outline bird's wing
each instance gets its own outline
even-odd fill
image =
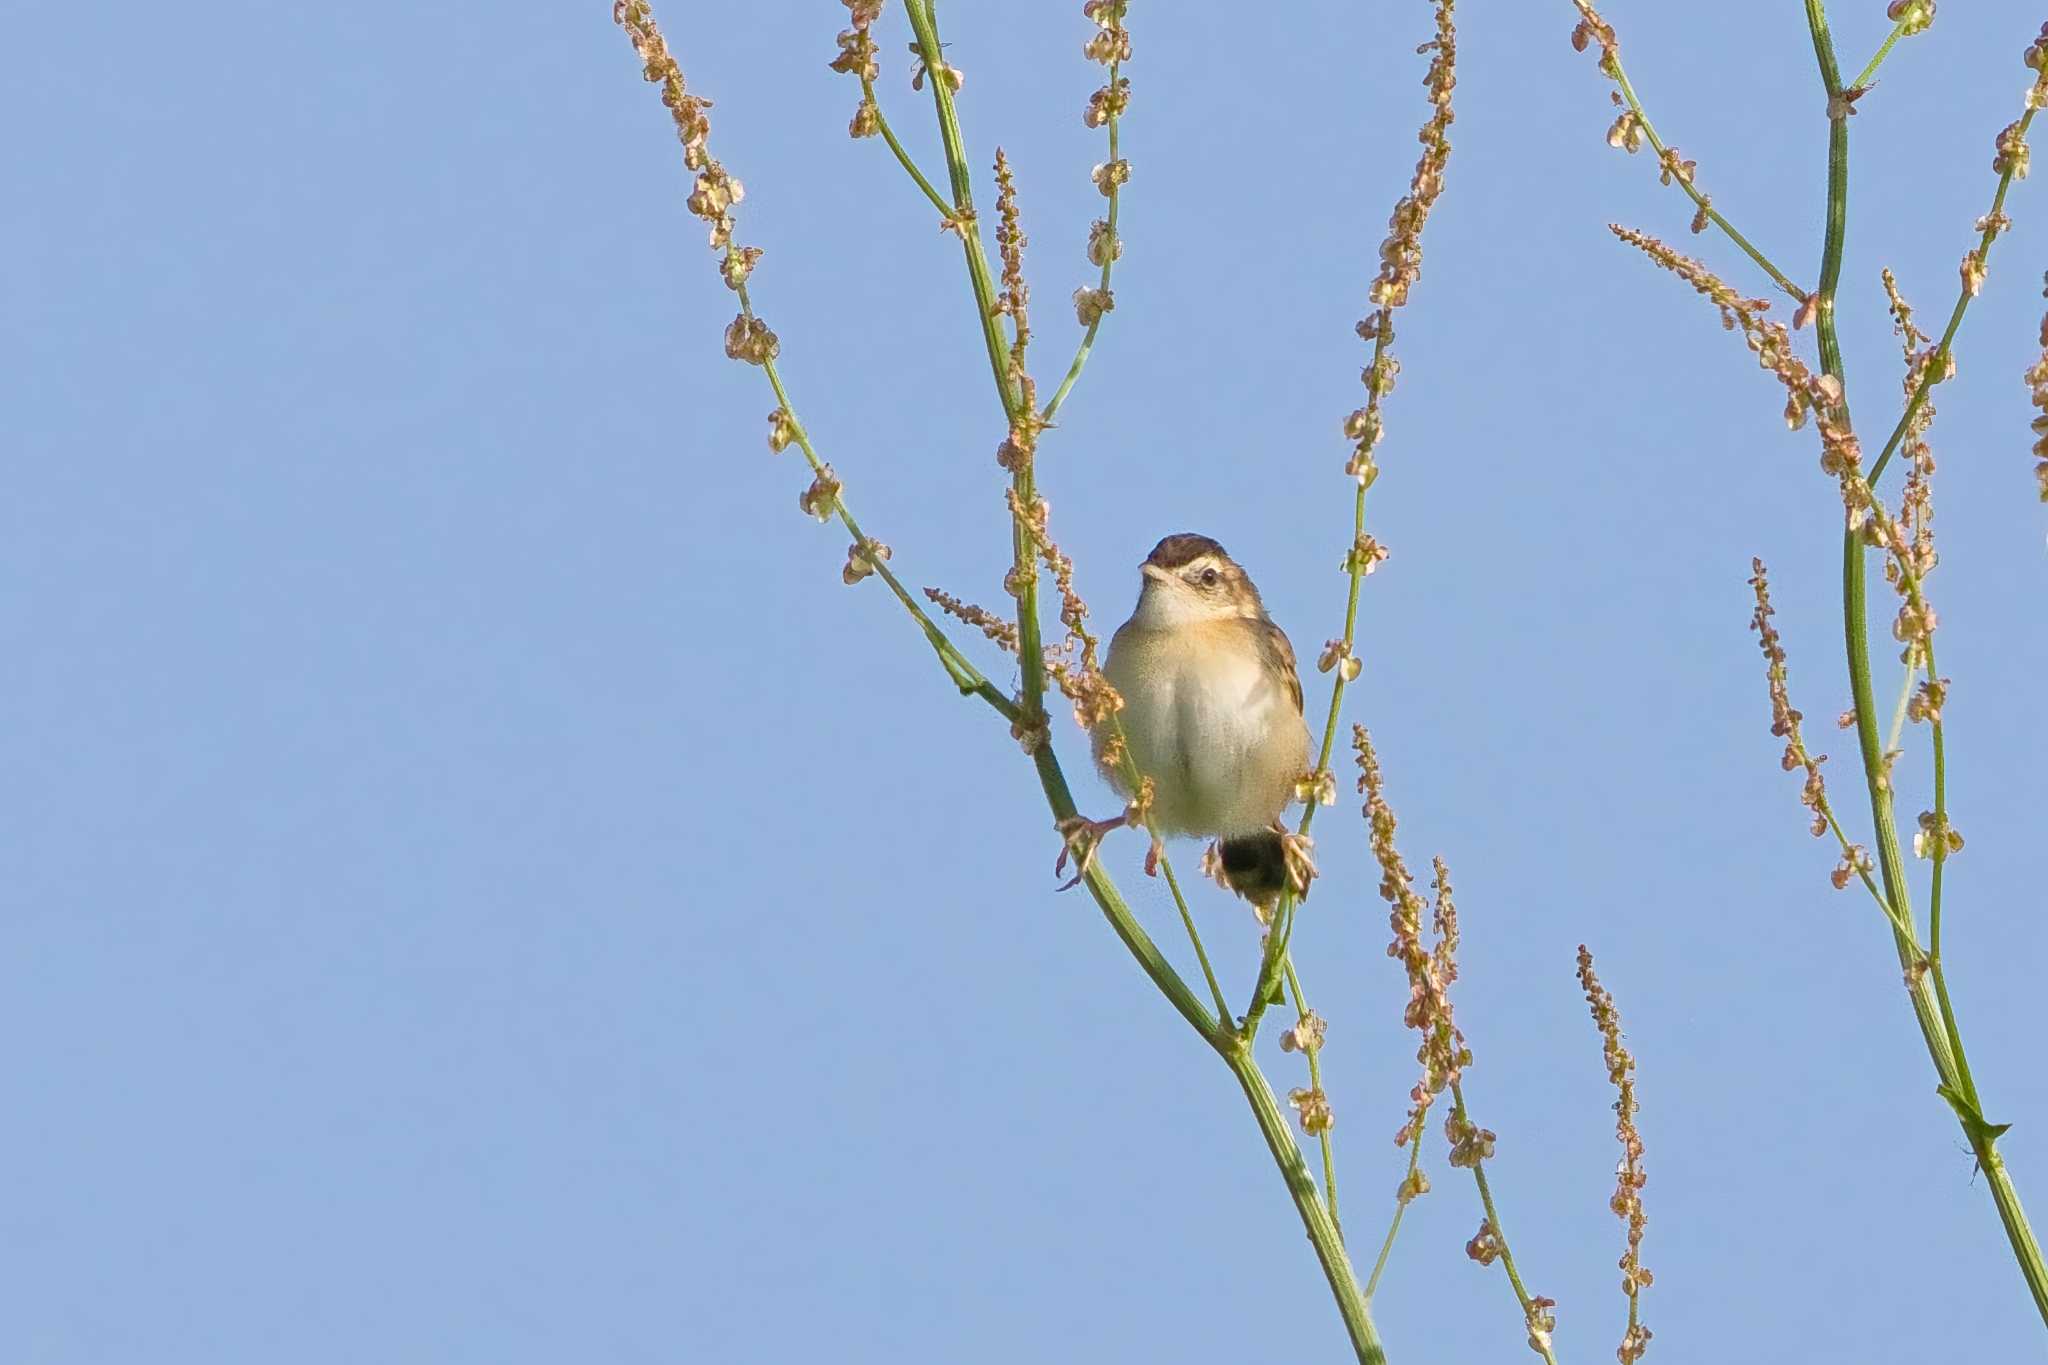
[[[1295,653],[1284,631],[1270,620],[1263,619],[1250,622],[1268,670],[1282,676],[1288,694],[1298,715],[1303,713],[1303,696]]]

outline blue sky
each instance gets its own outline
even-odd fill
[[[1078,895],[1053,895],[1053,834],[1025,763],[987,711],[958,700],[879,584],[839,585],[844,538],[797,513],[798,459],[765,450],[766,384],[719,352],[729,313],[661,110],[602,4],[10,7],[0,271],[10,488],[0,513],[0,633],[6,668],[0,1163],[5,1357],[26,1362],[1238,1359],[1342,1354],[1340,1325],[1239,1095]],[[1833,892],[1772,738],[1745,582],[1752,553],[1772,563],[1793,681],[1845,810],[1858,806],[1850,748],[1826,723],[1842,705],[1836,497],[1767,377],[1690,292],[1611,241],[1610,219],[1655,230],[1766,293],[1641,158],[1608,150],[1605,83],[1569,45],[1570,4],[1466,5],[1454,156],[1399,350],[1371,522],[1394,556],[1368,586],[1350,715],[1375,731],[1411,864],[1449,857],[1466,923],[1458,1006],[1507,1229],[1533,1287],[1558,1299],[1563,1356],[1607,1360],[1620,1331],[1610,1098],[1571,966],[1585,941],[1620,1000],[1641,1068],[1655,1358],[2008,1358],[2039,1349],[2036,1320],[1913,1028],[1890,944],[1867,899]],[[1304,656],[1339,629],[1350,498],[1341,474],[1372,255],[1414,160],[1427,5],[1135,5],[1119,304],[1039,469],[1099,623],[1123,618],[1143,552],[1165,531],[1207,531],[1246,565]],[[993,404],[954,245],[877,143],[847,141],[854,87],[828,71],[838,4],[658,11],[747,193],[740,220],[797,405],[905,579],[993,602],[1007,552]],[[1948,958],[1978,1079],[2035,1217],[2048,1216],[2048,1113],[2035,1012],[2048,936],[2039,912],[2043,523],[2025,447],[2048,204],[2022,184],[1934,428],[1952,810],[1969,848],[1951,867]],[[1888,263],[1926,316],[1946,314],[1998,130],[2019,113],[2027,21],[1958,4],[1895,54],[1858,112],[1843,316],[1851,390],[1867,430],[1894,409],[1898,368],[1876,275]],[[1799,279],[1815,274],[1825,129],[1805,31],[1785,4],[1611,7],[1649,110],[1721,207]],[[1004,145],[1018,166],[1045,361],[1066,352],[1098,160],[1079,3],[943,12],[976,164]],[[1374,1245],[1390,1208],[1413,1046],[1352,799],[1317,825],[1324,878],[1296,933],[1304,979],[1324,1015],[1347,1229]],[[1431,1137],[1433,1192],[1410,1213],[1376,1307],[1394,1360],[1512,1359],[1524,1349],[1506,1283],[1462,1256],[1480,1210]],[[940,165],[893,10],[885,27],[885,106],[929,168]],[[1248,979],[1257,937],[1241,908],[1209,893],[1196,908],[1225,975]],[[1179,941],[1134,839],[1106,854],[1162,944]],[[1876,0],[1836,16],[1845,65],[1858,66],[1886,31]],[[1064,721],[1058,739],[1090,807],[1108,807]],[[1901,800],[1927,804],[1917,749]]]

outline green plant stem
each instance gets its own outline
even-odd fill
[[[1708,221],[1718,228],[1773,280],[1777,286],[1795,300],[1804,301],[1806,294],[1776,267],[1774,263],[1756,247],[1719,212],[1712,207],[1709,198],[1695,187],[1690,178],[1671,175],[1672,179],[1705,215]],[[1615,83],[1662,166],[1666,156],[1667,149],[1648,117],[1616,53],[1611,59],[1612,75]]]
[[[1955,1057],[1962,1091],[1973,1107],[1982,1108],[1961,1039],[1946,981],[1941,948],[1942,939],[1944,870],[1948,851],[1944,837],[1937,840],[1932,851],[1933,863],[1930,886],[1930,935],[1929,962],[1943,1023]],[[1935,719],[1932,723],[1932,745],[1937,829],[1944,832],[1947,827],[1945,738],[1941,722]],[[1932,669],[1930,648],[1930,674]]]
[[[1050,422],[1073,388],[1088,360],[1105,312],[1099,309],[1086,328],[1064,378],[1041,412],[1043,421]],[[1117,228],[1120,200],[1120,186],[1113,180],[1108,196],[1107,225],[1111,247],[1101,266],[1098,287],[1107,295],[1118,248]],[[1111,111],[1106,120],[1108,145],[1108,164],[1113,166],[1119,159],[1119,115]],[[1112,61],[1108,69],[1108,88],[1115,93],[1120,73],[1120,56]]]
[[[1343,661],[1354,646],[1362,582],[1369,562],[1359,553],[1358,544],[1364,534],[1367,493],[1376,476],[1376,466],[1369,466],[1369,473],[1360,480],[1354,494],[1352,547],[1347,556],[1348,580],[1343,642],[1348,647],[1333,671],[1333,686],[1314,774],[1318,780],[1329,771],[1347,681]],[[1241,1033],[1247,1040],[1256,1036],[1264,1011],[1274,993],[1288,950],[1297,898],[1290,887],[1277,898],[1273,933],[1269,934],[1250,1005],[1246,1012]],[[1391,323],[1384,320],[1376,335],[1372,369],[1376,370],[1391,339]],[[1307,835],[1318,807],[1314,795],[1305,803],[1296,834]],[[1376,419],[1381,397],[1376,390],[1368,396],[1368,408]]]
[[[1897,752],[1914,686],[1920,675],[1918,662],[1906,666],[1901,690],[1894,708],[1891,726],[1886,743],[1885,753]]]
[[[1912,424],[1932,387],[1946,376],[1954,339],[1974,294],[1965,286],[1959,295],[1933,356],[1925,367],[1912,395],[1865,479],[1873,488]],[[2007,194],[2015,177],[2016,166],[2008,166],[1999,179],[1977,248],[1978,260],[1987,266],[1990,251],[1997,236]],[[2019,120],[2018,136],[2024,140],[2037,111],[2030,104]]]
[[[972,173],[965,154],[964,141],[929,0],[904,0],[904,6],[920,47],[934,101],[951,188],[952,212],[950,218],[960,238],[994,379],[1007,417],[1018,415],[1018,397],[1009,372],[1008,343],[1001,330],[997,309],[995,280],[982,243],[972,198]]]
[[[939,211],[943,220],[952,220],[956,211],[928,180],[902,145],[890,124],[882,113],[871,79],[863,78],[861,82],[864,100],[875,109],[878,129],[885,142],[901,166],[927,198]]]
[[[903,0],[925,64],[946,159],[954,209],[950,221],[959,235],[995,386],[1010,426],[1017,427],[1022,400],[1010,372],[1009,348],[997,314],[995,282],[986,257],[972,200],[971,175],[930,0]],[[1045,736],[1043,646],[1038,607],[1038,577],[1030,538],[1024,527],[1012,524],[1019,644],[1022,728],[1040,733],[1040,747],[1049,741]],[[1030,509],[1037,499],[1031,459],[1020,460],[1012,474],[1012,488],[1020,507]]]
[[[1365,1288],[1365,1296],[1368,1302],[1374,1298],[1380,1278],[1389,1260],[1392,1249],[1410,1200],[1397,1197],[1396,1208]],[[1418,1134],[1409,1140],[1409,1162],[1403,1188],[1413,1179],[1419,1166],[1421,1139]]]
[[[1385,1365],[1386,1357],[1335,1222],[1321,1199],[1300,1149],[1271,1089],[1227,1019],[1214,1019],[1140,926],[1106,871],[1093,864],[1083,880],[1113,929],[1154,984],[1195,1031],[1218,1053],[1239,1083],[1311,1241],[1361,1365]],[[1079,813],[1057,759],[1048,744],[1033,754],[1034,766],[1055,819],[1068,819]]]
[[[1298,1210],[1361,1365],[1384,1365],[1386,1358],[1333,1219],[1321,1201],[1301,1152],[1270,1088],[1228,1019],[1213,1017],[1141,927],[1106,872],[1092,859],[1083,879],[1112,928],[1154,984],[1196,1032],[1217,1051],[1237,1079]],[[1019,392],[1011,380],[1008,348],[995,311],[995,288],[973,215],[969,171],[930,0],[903,0],[932,86],[960,234],[992,371],[1005,413],[1014,426],[1022,415]],[[1019,654],[1024,685],[1020,724],[1044,726],[1042,648],[1037,609],[1035,558],[1030,533],[1012,517],[1014,549],[1019,573]],[[1079,815],[1072,793],[1048,738],[1041,736],[1030,755],[1057,824]],[[1013,489],[1021,506],[1029,509],[1036,497],[1029,460],[1013,472]],[[1194,926],[1182,903],[1184,921],[1192,935]]]
[[[1160,866],[1197,957],[1204,976],[1217,1008],[1219,1019],[1228,1022],[1229,1006],[1203,945],[1190,910],[1171,866],[1162,852],[1160,856]]]
[[[1014,724],[1021,715],[1013,702],[989,682],[960,651],[916,601],[885,560],[877,556],[867,561],[918,625],[961,694],[978,696]],[[776,363],[771,359],[762,366],[783,412],[787,413],[796,444],[815,474],[826,467],[794,409]],[[833,498],[833,512],[858,545],[871,543],[842,497]],[[755,317],[747,290],[743,284],[736,291],[744,314]]]
[[[1219,1050],[1244,1092],[1274,1160],[1278,1166],[1319,1260],[1361,1365],[1383,1365],[1387,1358],[1376,1331],[1367,1299],[1361,1291],[1337,1226],[1318,1194],[1315,1182],[1269,1084],[1251,1057],[1250,1048],[1238,1040]]]
[[[1890,917],[1915,1016],[1944,1093],[1956,1113],[1985,1179],[2016,1259],[2044,1323],[2048,1323],[2048,1265],[2030,1227],[2003,1157],[1996,1149],[1997,1130],[1986,1121],[1963,1075],[1959,1043],[1950,1033],[1953,1016],[1928,978],[1934,974],[1916,940],[1890,788],[1885,779],[1871,675],[1867,631],[1866,559],[1860,528],[1850,527],[1844,535],[1843,601],[1846,650],[1860,746],[1885,891],[1895,913]],[[1828,100],[1829,132],[1826,230],[1818,289],[1816,327],[1823,372],[1841,382],[1843,375],[1834,304],[1845,242],[1848,183],[1848,109],[1822,0],[1803,0],[1814,50]],[[1868,480],[1873,482],[1905,433],[1934,378],[1943,372],[1949,347],[1969,300],[1965,289],[1940,345]],[[2008,172],[2000,181],[1992,214],[1999,213],[2012,175]],[[1848,424],[1846,388],[1839,419]],[[1980,250],[1989,248],[1990,227]]]
[[[1341,1220],[1338,1212],[1337,1191],[1332,1142],[1328,1125],[1317,1132],[1323,1171],[1323,1190],[1330,1218],[1341,1234]],[[1310,1009],[1295,969],[1289,959],[1284,965],[1285,977],[1295,1005],[1298,1021],[1306,1022],[1310,1014]],[[1321,1044],[1303,1047],[1306,1056],[1312,1089],[1322,1091],[1322,1084],[1319,1056]]]
[[[1853,82],[1848,86],[1848,90],[1860,91],[1868,88],[1878,69],[1904,32],[1907,22],[1903,19],[1896,23],[1880,47]]]
[[[1482,1161],[1475,1161],[1471,1168],[1487,1221],[1500,1245],[1500,1261],[1527,1322],[1534,1317],[1533,1298],[1528,1291],[1516,1265],[1493,1198]],[[1455,1117],[1463,1124],[1470,1121],[1460,1082],[1453,1080],[1450,1086]],[[1556,1358],[1549,1342],[1537,1340],[1532,1331],[1531,1344],[1549,1365],[1556,1365]]]

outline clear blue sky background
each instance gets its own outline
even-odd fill
[[[1004,727],[955,696],[879,584],[839,585],[845,538],[798,515],[799,463],[764,450],[765,383],[719,353],[732,304],[701,241],[669,128],[604,4],[7,7],[0,264],[7,496],[0,503],[1,793],[0,1358],[24,1362],[1332,1360],[1345,1348],[1323,1284],[1239,1096],[1078,895],[1054,896],[1050,823]],[[1368,588],[1355,716],[1378,734],[1410,862],[1450,857],[1468,929],[1459,1003],[1507,1229],[1572,1361],[1609,1360],[1620,1329],[1610,1096],[1571,968],[1577,943],[1595,947],[1642,1065],[1656,1359],[2038,1359],[2043,1337],[1913,1028],[1888,937],[1863,896],[1833,893],[1771,736],[1745,581],[1752,552],[1773,563],[1800,702],[1847,811],[1857,810],[1838,637],[1836,497],[1771,381],[1691,294],[1608,238],[1611,218],[1656,229],[1766,292],[1651,168],[1606,149],[1607,86],[1568,45],[1569,3],[1471,4],[1463,14],[1456,151],[1411,310],[1370,519],[1394,557]],[[1120,306],[1041,463],[1057,526],[1105,627],[1129,610],[1138,558],[1164,531],[1206,530],[1241,557],[1307,658],[1338,626],[1349,503],[1338,420],[1359,401],[1357,320],[1388,209],[1413,165],[1427,5],[1137,5]],[[665,9],[670,38],[714,112],[714,148],[748,184],[741,237],[768,249],[756,285],[801,409],[905,577],[993,602],[1006,553],[994,410],[953,243],[876,143],[847,141],[854,87],[825,69],[843,11],[824,3]],[[1953,810],[1970,843],[1951,871],[1950,959],[1978,1076],[2037,1218],[2048,1215],[2048,1091],[2040,1056],[2043,509],[2033,500],[2024,391],[2048,254],[2048,185],[2023,184],[1936,425]],[[2019,112],[2031,19],[2012,7],[1948,5],[1859,108],[1844,315],[1853,400],[1869,431],[1895,411],[1898,366],[1876,278],[1888,262],[1930,318],[1946,314],[1998,130]],[[1816,264],[1825,124],[1796,6],[1613,4],[1649,108],[1725,209],[1802,280]],[[946,8],[976,164],[1006,144],[1022,185],[1046,367],[1066,353],[1101,140],[1079,118],[1095,79],[1077,3]],[[1296,941],[1324,1013],[1347,1225],[1366,1248],[1385,1226],[1413,1045],[1349,791],[1318,828],[1324,874]],[[1378,1308],[1396,1362],[1523,1358],[1508,1285],[1461,1254],[1480,1212],[1430,1136],[1431,1193],[1406,1223]],[[918,155],[939,164],[892,10],[882,89]],[[1240,991],[1256,945],[1241,907],[1205,892],[1198,914]],[[1179,941],[1133,838],[1108,853],[1162,944]],[[1838,7],[1844,64],[1859,65],[1885,31],[1877,0]],[[1064,719],[1058,736],[1092,806],[1108,803]],[[1901,801],[1927,804],[1918,734]],[[1283,1091],[1300,1062],[1267,1050]]]

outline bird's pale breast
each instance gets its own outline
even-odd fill
[[[1291,800],[1295,781],[1307,767],[1309,735],[1284,679],[1274,673],[1255,633],[1266,628],[1262,622],[1232,619],[1162,631],[1123,630],[1114,638],[1105,671],[1126,702],[1120,717],[1125,737],[1140,770],[1155,780],[1154,814],[1163,833],[1207,836],[1243,833],[1267,827]],[[1128,787],[1121,770],[1104,769],[1119,790]],[[1095,748],[1099,759],[1106,735],[1098,731]]]

